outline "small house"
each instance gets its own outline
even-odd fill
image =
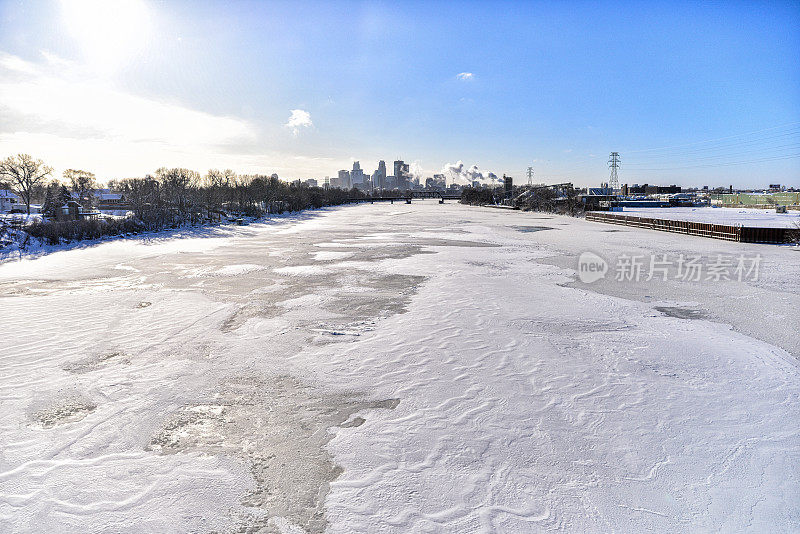
[[[0,213],[6,213],[10,211],[15,204],[19,204],[21,200],[18,196],[11,191],[7,189],[0,189]]]

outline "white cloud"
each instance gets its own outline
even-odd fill
[[[0,51],[0,118],[0,144],[3,154],[19,151],[30,153],[43,158],[57,169],[82,165],[99,174],[106,173],[114,176],[143,174],[163,165],[178,165],[196,167],[210,160],[217,160],[258,142],[258,133],[253,124],[239,118],[209,114],[177,103],[143,97],[119,90],[106,81],[90,76],[78,66],[50,54],[42,54],[47,62],[36,64]]]
[[[0,51],[0,158],[17,153],[28,153],[55,168],[53,178],[60,178],[63,169],[80,168],[94,172],[101,181],[153,173],[158,167],[186,167],[202,172],[210,168],[230,168],[242,173],[277,173],[283,178],[324,176],[347,166],[347,160],[327,145],[303,144],[302,154],[285,134],[287,127],[299,133],[305,128],[314,128],[310,114],[303,110],[292,110],[288,123],[256,124],[238,117],[211,114],[183,103],[135,94],[126,88],[121,89],[107,76],[99,77],[93,65],[42,51],[38,61],[31,61]]]
[[[284,126],[292,130],[293,135],[296,136],[299,134],[301,128],[308,128],[313,126],[313,124],[309,112],[299,109],[294,109],[289,111],[291,111],[291,115],[287,122]]]
[[[25,124],[36,123],[48,126],[48,130],[58,131],[67,129],[94,132],[95,137],[134,142],[151,141],[178,146],[208,146],[229,144],[253,138],[254,128],[241,119],[214,115],[194,110],[178,104],[140,97],[120,91],[99,80],[81,78],[59,77],[30,64],[12,70],[25,75],[6,81],[0,76],[0,106],[4,112],[25,120]],[[0,59],[0,64],[8,65],[11,61]]]
[[[470,81],[474,79],[474,74],[470,72],[462,72],[456,75],[457,79],[461,80],[462,81]]]

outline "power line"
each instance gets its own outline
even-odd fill
[[[652,158],[671,158],[680,155],[703,154],[718,151],[721,153],[732,151],[758,151],[773,144],[788,140],[800,140],[800,127],[795,131],[790,131],[757,139],[743,140],[701,147],[651,154],[640,154],[639,157]]]
[[[795,151],[800,148],[800,143],[793,143],[770,147],[751,152],[736,151],[722,154],[709,155],[698,157],[685,158],[684,160],[692,163],[699,162],[719,160],[724,161],[732,159],[741,159],[749,156],[766,155],[772,156],[785,155]],[[666,163],[665,161],[652,161],[627,162],[625,166],[632,167],[660,165]]]
[[[702,144],[741,137],[758,133],[775,130],[789,126],[793,126],[800,125],[800,121],[789,123],[773,127],[749,132],[745,132],[733,135],[712,139],[671,146],[648,148],[647,149],[633,150],[628,151],[628,153],[638,153],[661,150],[687,147]]]
[[[696,168],[725,167],[795,159],[800,156],[796,153],[800,147],[800,121],[711,139],[661,147],[657,147],[625,152],[635,154],[632,161],[629,156],[626,165],[637,172],[665,171]],[[591,156],[557,166],[558,173],[547,173],[548,176],[559,177],[597,172],[601,163],[601,156]],[[612,169],[612,178],[616,174],[618,180],[619,165],[613,169],[613,156],[607,162]]]
[[[637,168],[636,172],[653,171],[666,171],[697,168],[707,168],[744,165],[763,162],[786,160],[800,158],[800,154],[793,154],[789,155],[784,155],[743,161],[733,162],[709,163],[695,165],[655,168]]]

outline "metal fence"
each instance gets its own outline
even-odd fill
[[[585,220],[677,233],[732,241],[754,243],[783,243],[790,242],[796,238],[797,231],[787,228],[769,227],[769,228],[722,225],[709,223],[673,220],[621,215],[604,212],[587,212]]]
[[[711,199],[717,203],[722,205],[756,207],[757,206],[773,207],[777,205],[796,206],[800,205],[800,193],[796,192],[779,192],[768,194],[738,193],[711,194]]]

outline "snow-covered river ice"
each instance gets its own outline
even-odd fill
[[[797,247],[742,244],[606,225],[565,217],[426,202],[364,205],[309,212],[260,224],[110,242],[0,265],[0,308],[4,336],[0,345],[0,532],[455,532],[788,532],[800,530],[800,251]],[[598,281],[581,281],[578,258],[594,260]],[[686,257],[706,271],[686,277]]]

